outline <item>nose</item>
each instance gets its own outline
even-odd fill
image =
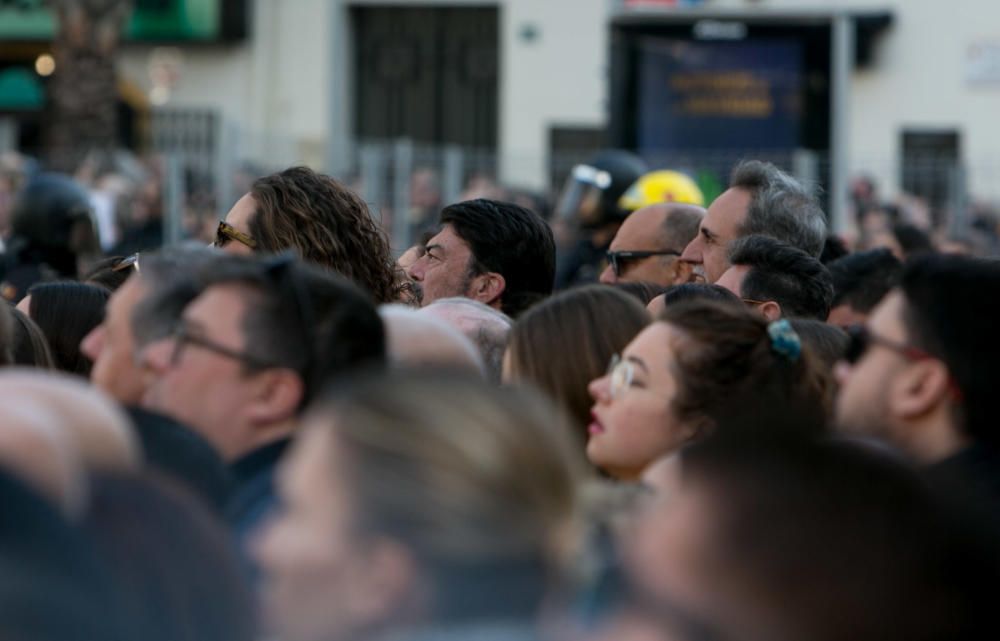
[[[104,345],[106,333],[103,322],[86,335],[80,345],[80,350],[91,362],[95,361],[102,350]]]
[[[684,262],[696,264],[703,264],[702,247],[701,235],[698,235],[686,246],[680,258]]]
[[[596,403],[607,403],[610,399],[610,377],[606,375],[592,381],[588,386],[588,392]]]
[[[599,282],[606,284],[612,284],[616,283],[618,279],[613,270],[609,264],[602,272],[599,278]]]
[[[408,276],[412,279],[418,282],[422,282],[424,278],[424,256],[416,260],[410,267],[407,272]]]

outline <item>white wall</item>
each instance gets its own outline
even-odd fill
[[[851,144],[855,167],[871,162],[885,185],[894,185],[897,179],[902,129],[954,129],[959,131],[963,159],[970,169],[970,190],[975,196],[1000,198],[1000,87],[972,87],[966,81],[967,52],[972,43],[983,41],[1000,42],[1000,4],[992,0],[960,0],[948,3],[931,0],[907,0],[898,4],[895,23],[885,37],[872,70],[856,74],[853,86]]]
[[[607,121],[608,13],[606,0],[507,0],[501,12],[501,24],[500,151],[503,157],[502,178],[512,184],[538,188],[547,180],[548,134],[550,125],[603,126]],[[526,26],[534,27],[539,34],[533,42],[525,42],[520,35]]]
[[[181,75],[170,96],[168,108],[217,108],[235,129],[238,156],[280,164],[304,162],[318,166],[323,164],[330,110],[329,89],[332,65],[327,38],[329,28],[331,4],[326,0],[297,0],[290,2],[275,0],[254,0],[248,38],[236,45],[216,44],[184,47]],[[131,82],[148,92],[151,87],[148,64],[153,47],[129,45],[120,60],[120,71]]]

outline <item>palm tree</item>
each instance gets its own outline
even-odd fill
[[[57,18],[57,29],[53,44],[53,51],[56,67],[49,84],[48,111],[46,121],[46,147],[50,166],[55,170],[73,172],[89,152],[114,149],[118,142],[116,55],[125,21],[132,9],[132,0],[49,0]]]

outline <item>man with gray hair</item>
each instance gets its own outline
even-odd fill
[[[183,309],[200,291],[195,274],[221,255],[218,251],[199,245],[183,245],[150,253],[135,254],[120,263],[130,275],[109,299],[103,322],[85,337],[81,344],[81,352],[94,363],[89,376],[94,386],[112,397],[125,407],[136,426],[149,465],[183,482],[196,491],[213,506],[221,506],[228,496],[230,479],[219,455],[207,441],[189,428],[166,416],[140,408],[140,403],[150,383],[150,372],[141,365],[138,354],[148,344],[170,334]]]
[[[454,297],[452,298],[440,299],[421,309],[418,313],[439,319],[462,333],[477,347],[485,365],[487,377],[491,383],[500,384],[503,358],[513,321],[506,314],[480,302],[468,298]]]
[[[754,234],[766,235],[798,248],[815,257],[819,257],[826,237],[826,218],[818,202],[805,186],[770,163],[759,161],[743,161],[734,168],[728,189],[713,201],[701,223],[698,234],[688,245],[680,258],[692,265],[696,279],[714,284],[729,267],[728,256],[730,243],[738,238]]]

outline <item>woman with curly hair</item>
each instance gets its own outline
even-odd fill
[[[393,261],[387,236],[372,216],[368,206],[361,197],[334,179],[305,167],[293,167],[280,172],[259,178],[252,184],[251,191],[238,200],[217,229],[215,246],[233,254],[274,253],[292,248],[304,259],[335,271],[350,279],[370,293],[377,304],[392,302],[398,298],[402,285],[401,273]]]

